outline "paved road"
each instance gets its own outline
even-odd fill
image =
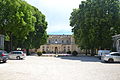
[[[59,58],[51,57],[41,57],[33,56],[29,56],[24,60],[8,60],[8,62],[4,64],[0,64],[0,80],[120,80],[120,63],[101,63],[97,58],[91,57],[57,57]]]

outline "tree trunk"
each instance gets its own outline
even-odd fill
[[[30,49],[26,49],[26,54],[29,55],[30,55],[29,50]]]
[[[12,40],[12,33],[10,33],[10,51],[14,50],[13,49]]]
[[[94,49],[91,49],[91,56],[94,56],[95,54]]]
[[[88,52],[86,48],[86,53],[85,53],[87,56]]]

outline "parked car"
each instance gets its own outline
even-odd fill
[[[5,64],[8,59],[8,53],[6,51],[0,50],[0,63],[2,60],[3,64],[4,62]]]
[[[112,52],[108,54],[101,57],[101,60],[107,62],[120,62],[120,52]]]
[[[27,54],[23,53],[23,51],[13,51],[9,53],[9,59],[16,59],[20,60],[21,59],[25,59],[26,55]]]
[[[98,58],[101,59],[101,57],[105,55],[110,53],[112,51],[108,50],[98,50]]]

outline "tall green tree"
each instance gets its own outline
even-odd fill
[[[9,41],[10,39],[11,45],[11,50],[12,48],[12,47],[17,48],[17,47],[30,48],[38,48],[39,45],[40,47],[40,45],[45,43],[47,38],[46,27],[47,29],[47,22],[45,20],[45,16],[36,8],[32,6],[26,2],[22,0],[0,0],[0,34],[2,34],[6,36]]]
[[[46,31],[47,27],[47,22],[45,21],[45,17],[37,8],[33,7],[34,11],[34,17],[36,17],[35,27],[35,31],[29,33],[29,34],[23,43],[23,44],[27,45],[24,47],[29,48],[36,48],[36,49],[40,47],[40,45],[45,44],[47,41],[47,35]]]
[[[73,31],[75,39],[76,39],[76,43],[81,47],[85,49],[102,49],[111,48],[112,46],[112,36],[116,34],[119,34],[120,32],[119,27],[120,29],[120,5],[119,7],[120,3],[119,0],[85,0],[87,1],[82,1],[80,5],[79,4],[79,8],[75,10],[75,8],[71,14],[70,21],[70,26],[74,27],[73,28]]]
[[[30,9],[31,9],[31,6],[25,2],[20,0],[11,0],[13,1],[9,0],[0,0],[0,10],[1,8],[0,13],[0,23],[1,21],[0,26],[0,30],[1,30],[0,32],[1,34],[10,35],[12,34],[13,36],[20,37],[27,35],[30,31],[34,31],[34,24],[36,21],[36,19],[33,15]]]
[[[46,43],[47,41],[48,36],[46,31],[47,27],[47,22],[45,20],[45,16],[36,8],[32,6],[33,11],[32,9],[33,15],[36,19],[35,26],[34,25],[35,29],[34,31],[29,33],[26,37],[27,38],[22,39],[18,39],[19,41],[20,42],[16,41],[19,43],[15,44],[17,48],[18,47],[25,48],[27,51],[27,55],[31,54],[29,53],[29,49],[33,49],[33,47],[36,51],[40,46],[41,45],[42,45]]]

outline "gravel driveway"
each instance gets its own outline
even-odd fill
[[[56,57],[44,57],[30,56],[26,56],[28,57],[24,60],[8,60],[7,63],[1,63],[0,66],[0,80],[120,80],[120,63],[101,63],[97,58],[91,57]]]

